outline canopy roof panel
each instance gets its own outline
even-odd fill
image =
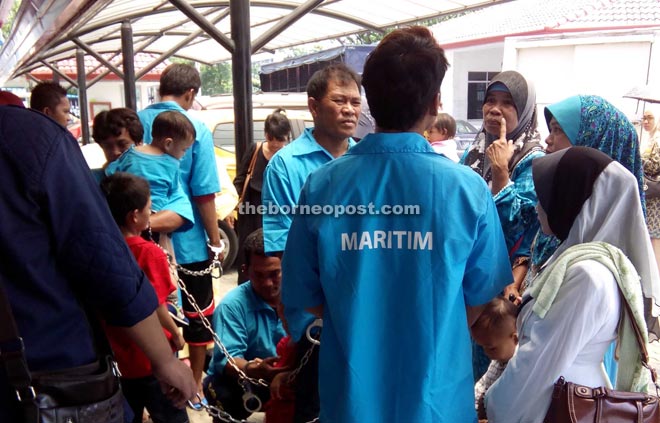
[[[32,0],[23,2],[10,38],[0,52],[0,82],[30,71],[46,62],[50,63],[75,57],[76,48],[82,44],[99,54],[121,52],[120,28],[123,21],[131,21],[135,51],[159,55],[170,54],[204,63],[211,64],[231,59],[231,53],[201,29],[168,0]],[[397,25],[403,25],[503,2],[508,0],[281,0],[250,0],[250,35],[252,40],[258,40],[263,36],[268,41],[258,49],[253,48],[253,53],[272,51],[369,31],[383,31]],[[227,38],[231,40],[230,1],[189,0],[187,4],[191,6]],[[284,19],[289,19],[296,9],[313,9],[291,23],[274,37],[269,36]],[[10,0],[0,0],[1,5]]]

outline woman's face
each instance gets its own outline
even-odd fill
[[[507,134],[512,133],[518,125],[518,116],[514,102],[510,93],[499,91],[492,91],[487,93],[485,101],[482,107],[484,122],[484,129],[491,135],[499,136],[500,126],[502,116],[506,119]]]
[[[550,129],[550,133],[546,139],[546,153],[551,153],[565,149],[571,147],[572,145],[570,141],[554,117],[551,120],[549,125]]]
[[[548,217],[545,211],[542,207],[539,201],[536,205],[537,216],[540,223],[542,232],[547,235],[553,235],[553,233],[551,229],[550,228],[548,221]]]
[[[647,131],[650,131],[655,125],[655,121],[653,113],[649,112],[645,112],[642,121],[643,129]]]

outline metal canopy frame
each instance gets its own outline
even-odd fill
[[[77,58],[78,72],[85,72],[82,58],[86,54],[95,58],[99,64],[94,70],[105,69],[89,82],[84,75],[78,75],[76,81],[69,77],[64,78],[72,85],[88,88],[112,71],[124,80],[126,106],[135,108],[135,81],[172,55],[206,64],[212,64],[231,59],[234,93],[235,109],[244,111],[236,115],[236,149],[238,162],[252,141],[251,56],[256,53],[272,51],[369,31],[385,32],[388,28],[414,23],[441,16],[485,7],[511,0],[222,0],[218,1],[198,0],[25,0],[21,4],[12,33],[0,52],[0,83],[45,65],[64,77],[55,64],[61,60]],[[133,63],[122,60],[122,50],[125,58],[141,51],[157,55],[157,59],[142,69],[135,70]],[[0,0],[0,11],[9,0]],[[81,96],[81,109],[86,108]],[[112,54],[110,59],[103,55]]]

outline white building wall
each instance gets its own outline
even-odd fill
[[[641,114],[643,103],[622,97],[634,87],[646,85],[649,63],[651,61],[650,78],[653,78],[654,63],[658,62],[657,51],[652,55],[652,45],[656,37],[653,32],[634,34],[627,33],[591,34],[566,34],[559,37],[530,37],[510,38],[505,41],[503,69],[516,69],[536,85],[539,116],[539,129],[544,137],[548,134],[543,115],[543,107],[576,94],[593,94],[602,96],[624,112],[629,118],[634,119]]]
[[[449,113],[457,119],[467,120],[468,72],[491,72],[501,70],[504,44],[503,42],[494,43],[446,50],[446,54],[449,60],[450,67],[443,83],[442,99],[444,106],[444,110]]]

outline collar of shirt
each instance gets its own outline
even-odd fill
[[[306,128],[302,134],[295,140],[290,145],[292,156],[297,156],[306,155],[318,152],[321,152],[327,155],[331,159],[335,158],[317,142],[313,136],[313,128]],[[349,149],[357,144],[352,138],[348,138]]]
[[[174,101],[163,101],[165,102],[160,102],[152,104],[147,107],[149,109],[155,109],[170,110],[174,109],[181,112],[186,112],[179,104]]]
[[[346,154],[394,153],[398,152],[415,153],[436,153],[426,139],[421,134],[410,132],[397,132],[395,133],[377,133],[369,134],[362,139],[357,145],[349,150]]]
[[[267,303],[260,297],[258,295],[254,290],[251,284],[251,280],[245,283],[250,287],[247,290],[250,301],[247,307],[250,311],[254,311],[267,310],[275,312],[275,309]]]

